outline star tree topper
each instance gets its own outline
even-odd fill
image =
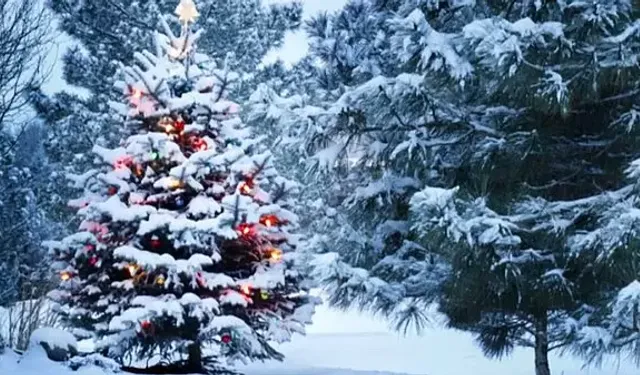
[[[182,23],[186,25],[194,22],[199,15],[199,13],[193,0],[181,0],[176,9],[174,14],[178,15],[179,19]]]

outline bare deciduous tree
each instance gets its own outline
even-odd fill
[[[26,292],[22,281],[27,273],[24,269],[39,258],[35,257],[27,261],[29,245],[34,243],[39,239],[33,235],[35,223],[31,219],[36,211],[37,203],[34,197],[33,174],[30,169],[34,164],[31,159],[25,160],[25,152],[36,140],[31,129],[35,129],[33,120],[34,112],[29,106],[29,92],[43,84],[50,72],[50,67],[45,60],[56,35],[51,23],[51,17],[41,0],[0,0],[0,306],[9,305],[17,299],[38,298],[42,293],[35,295],[35,289]]]
[[[20,138],[20,134],[28,122],[25,118],[28,108],[28,93],[32,88],[40,86],[48,76],[49,70],[45,61],[46,56],[55,35],[51,23],[51,18],[40,0],[0,0],[0,131],[7,132],[14,132],[13,136],[6,136],[0,137],[0,160],[7,158]]]

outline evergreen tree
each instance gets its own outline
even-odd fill
[[[123,134],[119,132],[119,124],[109,115],[108,102],[117,99],[111,89],[119,64],[129,64],[133,62],[134,52],[152,47],[153,33],[161,15],[172,12],[178,0],[142,1],[117,0],[105,1],[48,0],[47,4],[59,20],[59,28],[79,44],[66,52],[63,57],[64,80],[70,85],[82,89],[77,92],[62,92],[50,97],[38,90],[32,92],[31,99],[41,118],[45,120],[50,131],[46,146],[51,164],[58,168],[51,183],[59,189],[50,198],[53,213],[65,221],[71,213],[59,204],[73,195],[73,189],[67,186],[64,176],[67,172],[76,173],[89,167],[91,162],[88,156],[93,146],[113,147]],[[269,50],[281,46],[286,32],[299,26],[303,7],[297,3],[282,3],[265,6],[261,0],[199,0],[204,35],[199,48],[218,63],[222,63],[230,52],[234,53],[233,68],[242,78],[234,88],[239,101],[247,97],[254,86],[252,79],[253,72]]]
[[[635,226],[637,205],[636,164],[628,165],[639,156],[637,139],[640,75],[638,69],[638,15],[631,1],[436,1],[432,2],[353,0],[338,14],[317,16],[307,27],[312,39],[310,55],[321,62],[316,82],[320,89],[309,98],[273,98],[257,110],[265,116],[277,117],[287,126],[290,148],[336,176],[323,198],[343,221],[324,226],[318,251],[332,251],[320,259],[318,269],[330,287],[333,304],[366,307],[395,319],[399,328],[425,325],[425,306],[436,300],[452,327],[473,331],[486,354],[498,358],[517,346],[534,347],[536,375],[549,375],[548,351],[572,346],[594,358],[611,348],[635,350],[637,327],[628,312],[636,310],[637,249]]]
[[[166,34],[157,36],[158,53],[135,53],[136,65],[123,68],[123,79],[115,85],[129,101],[128,105],[111,102],[115,120],[125,120],[125,129],[133,133],[114,149],[94,146],[97,167],[72,178],[78,187],[84,189],[84,196],[72,202],[82,219],[79,232],[49,245],[62,280],[59,288],[51,293],[67,323],[77,336],[96,338],[97,351],[135,368],[139,359],[160,358],[170,365],[158,365],[146,370],[127,368],[133,371],[163,371],[185,373],[232,373],[222,361],[279,359],[283,357],[268,342],[287,342],[293,333],[304,332],[317,301],[306,293],[295,250],[297,217],[290,211],[295,184],[279,176],[260,137],[254,136],[239,118],[239,106],[227,98],[238,76],[206,56],[195,52],[196,45],[205,34],[202,30],[191,30],[190,23],[198,13],[192,1],[182,0],[176,12],[182,23],[181,36],[174,36],[168,24],[160,18]]]
[[[49,172],[43,148],[43,127],[37,123],[26,123],[18,136],[5,132],[0,136],[13,146],[11,150],[4,149],[6,156],[0,165],[0,288],[0,306],[8,306],[20,300],[39,298],[45,293],[48,287],[48,265],[43,261],[45,254],[41,246],[42,241],[49,238],[58,228],[47,216],[42,207],[39,197],[47,192],[39,190],[46,186],[47,177]]]

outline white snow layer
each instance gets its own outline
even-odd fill
[[[514,354],[502,361],[488,360],[474,344],[471,336],[459,332],[433,327],[420,336],[403,337],[388,331],[384,323],[354,312],[343,313],[320,306],[314,318],[315,324],[309,327],[309,335],[305,337],[297,336],[289,343],[279,346],[286,356],[284,363],[257,363],[238,369],[250,375],[470,375],[531,375],[533,371],[533,352],[517,349]],[[18,357],[9,352],[0,357],[0,374],[39,375],[45,372],[49,375],[106,375],[97,369],[85,368],[78,372],[67,371],[62,366],[48,362],[45,358],[24,360],[17,364]],[[567,375],[636,375],[639,371],[632,363],[612,358],[600,368],[582,368],[583,362],[575,358],[551,356],[552,373]]]

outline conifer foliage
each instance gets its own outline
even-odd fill
[[[97,351],[118,361],[132,371],[142,371],[149,359],[158,358],[161,362],[153,370],[163,369],[175,373],[228,373],[223,360],[282,359],[282,355],[269,345],[269,341],[284,342],[310,322],[316,301],[300,286],[304,276],[297,271],[294,234],[297,218],[290,210],[290,195],[297,186],[278,174],[271,161],[271,154],[239,119],[239,106],[226,97],[237,76],[195,51],[201,31],[193,32],[190,26],[199,13],[192,0],[182,0],[176,11],[182,25],[180,35],[174,35],[167,22],[160,20],[164,32],[156,35],[157,52],[135,53],[136,65],[121,68],[122,78],[116,85],[126,101],[110,103],[115,119],[120,119],[131,134],[115,150],[94,146],[96,168],[72,177],[77,187],[84,189],[84,196],[72,202],[82,220],[79,231],[59,241],[48,244],[61,278],[60,287],[50,294],[76,336],[95,339]]]
[[[640,316],[637,235],[638,211],[638,119],[640,35],[637,3],[630,0],[500,1],[449,0],[439,1],[350,0],[343,10],[331,15],[319,15],[307,24],[311,57],[319,61],[314,76],[315,90],[282,98],[266,87],[254,95],[254,117],[277,122],[287,130],[282,137],[292,151],[301,153],[318,174],[309,174],[331,184],[319,196],[326,216],[316,215],[313,246],[327,254],[318,258],[316,271],[331,293],[330,302],[340,306],[356,305],[395,320],[398,328],[425,327],[427,305],[436,301],[452,327],[473,332],[486,355],[500,358],[519,346],[534,348],[536,375],[550,375],[548,352],[572,347],[594,359],[611,350],[637,352]]]

